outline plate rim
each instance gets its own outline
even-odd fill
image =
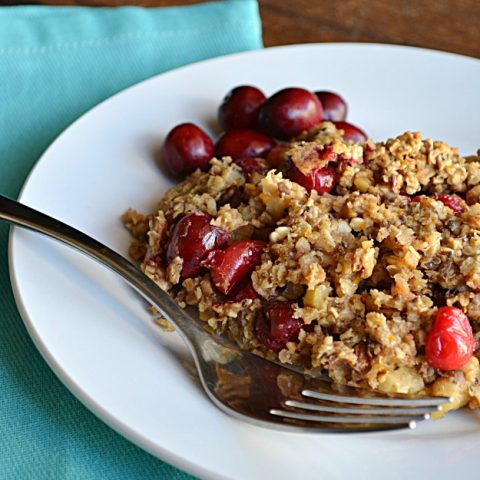
[[[24,325],[37,350],[57,378],[77,400],[95,416],[107,425],[116,433],[128,440],[134,445],[144,450],[159,460],[195,476],[207,476],[212,479],[220,479],[217,473],[192,462],[186,458],[182,457],[163,447],[153,443],[144,436],[134,430],[124,422],[107,411],[104,407],[77,384],[64,368],[53,356],[34,328],[30,321],[24,320],[28,317],[24,303],[18,295],[18,285],[11,280],[15,301]],[[17,226],[12,226],[9,233],[9,245],[15,231],[25,230]],[[10,255],[9,257],[9,271],[11,271]],[[15,247],[9,247],[9,251]]]
[[[190,474],[201,478],[218,479],[229,478],[177,454],[165,447],[151,441],[106,410],[102,405],[77,384],[69,374],[53,356],[41,338],[27,312],[19,286],[18,273],[14,267],[15,233],[23,228],[12,226],[8,236],[8,265],[10,282],[16,305],[26,329],[35,346],[49,367],[62,384],[92,413],[117,433],[155,457]],[[157,78],[176,74],[180,72],[226,59],[254,55],[261,55],[265,52],[311,48],[322,48],[340,47],[346,49],[359,47],[384,49],[405,50],[446,57],[455,57],[479,63],[480,59],[462,54],[415,46],[372,42],[333,42],[317,43],[306,43],[276,46],[233,53],[202,60],[175,68],[152,76],[122,89],[98,103],[79,116],[64,128],[47,147],[34,163],[23,183],[18,196],[21,202],[30,182],[43,160],[63,137],[68,132],[91,115],[95,115],[96,111],[115,98],[135,89],[141,89],[144,84],[156,81]]]

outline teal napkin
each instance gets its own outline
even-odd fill
[[[0,192],[16,197],[32,165],[59,133],[80,115],[105,98],[141,80],[181,65],[219,55],[261,47],[261,30],[257,4],[252,0],[232,0],[191,6],[148,9],[133,7],[116,8],[50,7],[0,7]],[[10,285],[7,264],[7,226],[1,223],[0,231],[0,479],[7,479],[187,479],[188,475],[147,454],[107,427],[70,394],[50,370],[33,345],[17,311]]]

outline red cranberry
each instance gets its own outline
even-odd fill
[[[427,336],[425,347],[425,353],[428,364],[432,367],[441,370],[453,370],[458,369],[465,365],[471,357],[476,344],[468,317],[458,308],[449,306],[439,307],[433,326]]]
[[[259,124],[262,130],[269,135],[280,139],[287,140],[314,126],[322,121],[322,106],[320,101],[316,95],[302,88],[287,88],[278,92],[269,98],[260,109],[259,120]]]
[[[230,91],[223,100],[218,111],[218,120],[220,125],[223,130],[240,129],[252,129],[256,128],[258,119],[259,109],[266,99],[265,95],[258,88],[251,86],[239,86]]]
[[[337,94],[333,92],[325,91],[317,91],[315,93],[320,100],[323,108],[323,121],[345,121],[347,114],[347,105],[343,98]]]
[[[275,141],[269,137],[261,133],[251,130],[232,130],[224,133],[218,140],[215,149],[216,156],[220,158],[226,156],[230,156],[234,161],[242,158],[265,157],[268,153],[275,145]]]
[[[260,262],[262,252],[266,245],[265,242],[257,240],[244,240],[233,244],[226,249],[214,251],[209,254],[202,264],[211,269],[211,274],[212,282],[221,293],[228,295],[233,291],[235,286],[252,272],[256,265]]]
[[[362,130],[355,126],[347,122],[343,121],[334,121],[336,128],[344,131],[343,138],[346,141],[350,141],[360,143],[365,143],[368,139],[367,135]]]
[[[315,190],[320,194],[329,193],[334,188],[336,181],[336,175],[335,171],[332,167],[328,166],[321,168],[313,169],[306,175],[302,174],[298,168],[293,166],[286,172],[289,179],[305,187],[308,191]]]
[[[251,182],[253,178],[255,172],[262,176],[263,176],[267,173],[268,169],[266,165],[262,160],[255,158],[244,158],[236,161],[236,163],[240,166],[245,177],[247,182]]]
[[[432,196],[432,198],[443,203],[443,204],[451,209],[457,215],[461,214],[464,210],[466,205],[463,199],[457,195],[453,194],[438,193]]]
[[[198,168],[205,170],[208,169],[209,163],[214,154],[214,146],[212,140],[206,133],[197,126],[191,123],[185,123],[177,126],[168,133],[163,146],[163,157],[166,164],[171,171],[177,175],[184,175],[192,172]]]
[[[276,352],[280,351],[286,347],[287,342],[295,340],[298,336],[300,330],[304,323],[302,319],[294,318],[294,311],[292,302],[273,301],[266,304],[263,309],[258,312],[256,318],[255,327],[256,333],[260,341],[268,348]]]
[[[270,168],[274,169],[278,169],[285,163],[286,159],[286,152],[292,148],[287,145],[276,145],[268,154],[266,160]]]
[[[239,285],[235,288],[235,292],[232,292],[230,296],[234,302],[239,302],[245,299],[255,299],[260,297],[254,288],[251,278],[247,278],[246,282],[244,281]]]
[[[463,199],[456,194],[452,194],[438,193],[439,194],[434,194],[431,198],[440,202],[451,209],[457,215],[461,214],[464,210],[466,205]],[[419,202],[425,195],[416,195],[410,200],[413,202]]]
[[[199,213],[193,213],[185,216],[175,225],[172,233],[170,242],[167,249],[167,261],[170,262],[177,256],[181,257],[183,261],[183,265],[181,273],[181,279],[192,278],[201,274],[205,268],[200,264],[210,251],[225,247],[229,239],[229,235],[217,227],[210,225],[211,217],[205,214]]]

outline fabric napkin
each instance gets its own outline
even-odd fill
[[[80,115],[105,98],[141,80],[181,65],[211,57],[261,47],[261,29],[257,3],[252,0],[232,0],[191,6],[145,9],[135,7],[105,8],[25,6],[0,8],[0,192],[15,197],[35,161],[60,132]],[[48,367],[30,340],[15,305],[8,275],[7,258],[7,225],[0,223],[0,478],[15,479],[184,479],[191,477],[144,452],[106,426],[69,393]]]

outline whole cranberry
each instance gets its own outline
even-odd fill
[[[454,370],[463,367],[471,357],[476,344],[468,317],[458,308],[449,306],[445,306],[438,309],[432,328],[427,336],[425,347],[426,360],[431,367],[441,370]]]
[[[339,95],[333,92],[327,91],[317,91],[315,93],[321,102],[323,109],[323,121],[345,121],[347,114],[347,105],[344,99]]]
[[[244,240],[233,244],[224,250],[217,250],[210,253],[202,263],[210,269],[212,281],[216,288],[225,295],[229,295],[233,292],[236,285],[249,275],[260,261],[262,252],[266,245],[265,242],[258,240]]]
[[[464,210],[466,206],[465,202],[462,198],[455,194],[438,193],[432,196],[432,198],[443,203],[443,204],[451,209],[457,215],[461,214]]]
[[[214,147],[213,142],[209,136],[201,129],[197,126],[191,123],[185,123],[177,126],[170,131],[165,140],[163,147],[163,157],[166,164],[171,171],[177,175],[185,175],[192,172],[198,168],[205,170],[208,169],[209,163],[214,154]]]
[[[223,130],[240,129],[254,129],[257,125],[258,116],[261,105],[265,102],[266,98],[262,91],[255,87],[251,86],[238,86],[230,91],[223,100],[218,111],[218,120],[220,125]]]
[[[205,270],[201,263],[210,251],[225,247],[229,239],[229,235],[222,230],[214,226],[210,225],[211,216],[201,213],[193,213],[185,216],[175,225],[168,245],[166,254],[168,263],[178,256],[183,260],[183,264],[181,274],[181,280],[198,276]]]
[[[344,140],[359,143],[365,143],[368,139],[367,135],[359,128],[347,122],[343,121],[334,121],[336,128],[344,131],[343,138]]]
[[[265,157],[268,153],[275,145],[275,141],[271,138],[259,132],[251,130],[232,130],[224,133],[218,140],[215,147],[215,154],[218,158],[229,156],[234,160],[245,158]]]
[[[272,301],[266,304],[262,310],[258,311],[255,322],[255,331],[260,341],[268,348],[276,352],[278,352],[285,348],[287,343],[296,339],[300,330],[304,323],[302,319],[294,318],[293,302]]]
[[[267,134],[280,139],[287,140],[298,135],[302,132],[311,128],[322,121],[323,115],[322,105],[318,97],[311,92],[302,88],[296,88],[292,87],[281,90],[269,98],[263,105],[260,110],[259,121],[260,128]]]
[[[305,187],[308,191],[315,190],[320,194],[329,193],[334,187],[336,183],[336,174],[334,169],[329,166],[313,169],[305,176],[296,166],[293,166],[286,172],[289,179]]]

